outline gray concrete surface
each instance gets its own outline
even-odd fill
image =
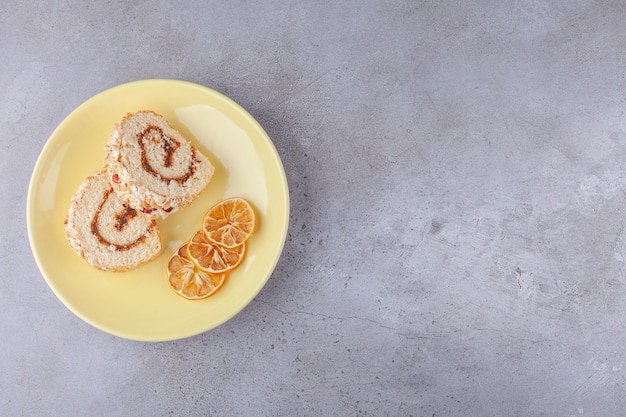
[[[3,2],[0,6],[0,51],[1,211],[7,219],[1,231],[0,328],[0,414],[4,416],[535,416],[626,416],[626,49],[626,3],[622,0],[323,1],[134,2],[59,2]],[[124,82],[155,77],[183,79],[209,86],[230,96],[248,110],[270,134],[282,158],[290,185],[291,223],[284,253],[272,277],[257,298],[232,320],[207,333],[180,341],[154,344],[128,341],[99,331],[72,315],[48,288],[31,255],[25,221],[27,187],[35,161],[52,130],[73,109],[95,93]]]

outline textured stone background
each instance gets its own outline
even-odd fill
[[[7,219],[0,233],[2,268],[0,283],[0,410],[2,415],[224,416],[619,416],[626,411],[626,29],[624,0],[316,1],[141,2],[121,1],[88,3],[57,0],[45,2],[5,2],[0,5],[0,110],[1,152],[0,209]],[[284,253],[272,277],[257,298],[234,319],[208,333],[180,341],[156,344],[131,342],[96,330],[69,312],[48,288],[31,255],[25,224],[26,193],[33,166],[51,131],[80,103],[104,89],[133,80],[158,77],[184,79],[222,91],[246,108],[270,134],[281,156],[290,183],[291,223]]]

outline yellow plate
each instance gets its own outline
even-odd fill
[[[184,81],[155,79],[127,83],[105,91],[89,99],[72,112],[54,131],[41,152],[30,181],[27,204],[27,219],[30,244],[40,271],[55,294],[77,316],[99,329],[124,338],[143,341],[161,341],[178,339],[202,333],[224,323],[243,309],[262,288],[273,271],[282,251],[288,227],[289,201],[287,181],[279,155],[265,131],[247,112],[229,98],[206,87]],[[104,147],[116,122],[127,113],[148,108],[161,114],[209,158],[215,167],[214,177],[202,195],[188,207],[158,222],[165,251],[154,261],[134,271],[120,273],[100,271],[90,266],[74,252],[65,238],[64,223],[71,198],[84,179],[102,167],[104,156]],[[213,205],[228,197],[243,197],[251,203],[257,215],[257,227],[248,242],[248,252],[242,264],[229,275],[223,289],[205,300],[185,300],[170,289],[167,282],[166,263],[171,254],[201,226],[202,215]]]

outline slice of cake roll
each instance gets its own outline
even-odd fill
[[[115,193],[108,179],[108,173],[102,170],[87,178],[79,187],[71,201],[65,227],[67,239],[74,250],[90,264],[104,271],[123,271],[130,270],[153,260],[162,252],[162,246],[160,236],[155,220],[131,207]]]
[[[164,117],[152,111],[140,111],[127,114],[116,126],[107,144],[105,163],[112,186],[122,199],[132,207],[152,217],[166,218],[169,214],[190,204],[205,189],[215,170],[207,158],[176,130],[172,127]]]

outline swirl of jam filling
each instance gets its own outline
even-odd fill
[[[141,244],[145,240],[147,235],[155,225],[151,223],[146,232],[134,241],[126,244],[119,244],[111,243],[100,234],[98,226],[98,221],[99,215],[105,203],[113,192],[113,188],[109,188],[105,193],[90,224],[92,233],[96,238],[100,244],[107,246],[113,246],[118,251],[124,251],[129,250]],[[115,215],[115,222],[114,226],[118,231],[122,231],[129,224],[127,223],[138,214],[136,210],[124,203],[122,210]]]
[[[137,211],[125,203],[123,205],[123,210],[115,215],[115,219],[116,221],[114,225],[115,229],[121,232],[125,228],[129,221],[137,215]]]
[[[181,146],[180,142],[164,134],[163,130],[157,126],[149,125],[142,132],[137,135],[137,139],[141,150],[141,162],[144,170],[153,176],[161,180],[171,181],[175,181],[179,183],[184,183],[195,173],[195,164],[199,162],[196,156],[195,149],[193,149],[193,158],[185,174],[174,177],[167,177],[162,175],[152,166],[148,160],[145,145],[146,140],[154,140],[155,135],[160,140],[163,151],[163,167],[170,167],[173,163],[173,159],[176,152]]]

